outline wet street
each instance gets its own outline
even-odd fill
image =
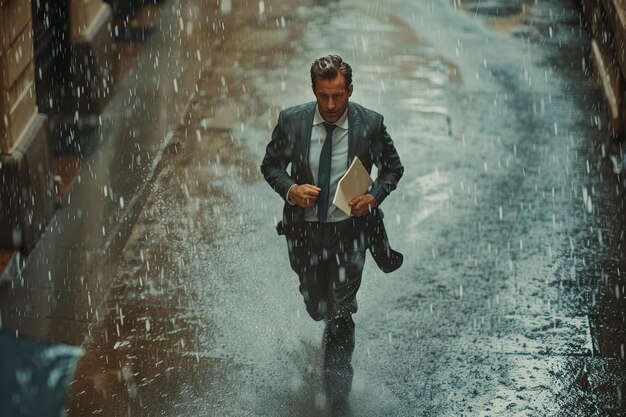
[[[284,203],[262,178],[259,166],[280,109],[315,99],[310,89],[309,66],[316,57],[338,52],[354,68],[354,101],[382,113],[406,169],[398,188],[382,203],[392,247],[404,253],[404,266],[390,275],[383,274],[368,256],[358,299],[351,416],[624,416],[626,281],[624,183],[610,157],[618,146],[609,140],[602,94],[590,77],[589,42],[574,2],[567,0],[393,0],[209,1],[167,1],[159,18],[160,31],[145,48],[103,119],[99,149],[88,156],[64,206],[18,278],[0,287],[1,326],[46,340],[81,345],[84,350],[66,401],[69,416],[331,416],[322,385],[322,323],[310,320],[298,291],[298,279],[289,266],[285,240],[274,230]]]

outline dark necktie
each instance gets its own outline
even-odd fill
[[[321,190],[317,200],[317,214],[320,222],[326,222],[329,204],[330,181],[332,146],[332,133],[336,126],[333,124],[323,123],[327,133],[326,138],[320,154],[318,177],[318,185]]]

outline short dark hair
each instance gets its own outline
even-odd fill
[[[314,88],[316,79],[333,80],[341,73],[344,77],[346,88],[349,88],[352,83],[352,67],[347,63],[338,55],[326,55],[328,56],[321,57],[312,62],[310,71],[312,84]]]

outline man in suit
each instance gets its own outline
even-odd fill
[[[403,173],[403,166],[384,124],[382,115],[349,101],[353,91],[351,67],[335,54],[316,59],[311,66],[312,89],[317,101],[282,110],[260,167],[266,180],[285,201],[282,220],[277,226],[278,233],[286,236],[291,267],[299,275],[300,289],[309,315],[315,320],[325,320],[326,326],[324,337],[324,382],[327,394],[334,405],[345,405],[350,391],[353,372],[351,361],[354,344],[354,323],[351,316],[357,311],[356,295],[360,285],[366,250],[370,249],[378,266],[386,273],[396,269],[402,264],[402,256],[389,247],[379,206],[396,186]],[[357,196],[350,201],[351,215],[347,215],[331,203],[340,180],[356,155],[370,173],[373,165],[378,167],[378,176],[366,194]]]

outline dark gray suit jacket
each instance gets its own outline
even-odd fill
[[[315,102],[310,102],[283,110],[280,114],[270,142],[266,148],[266,153],[261,165],[261,170],[266,180],[281,197],[285,198],[290,187],[295,184],[314,184],[309,162],[309,151],[313,121],[315,112]],[[383,116],[356,103],[349,102],[348,107],[349,139],[346,169],[356,155],[370,174],[373,164],[378,167],[378,175],[369,192],[380,206],[389,193],[395,189],[404,169],[391,139],[383,122]],[[384,227],[382,211],[377,208],[365,216],[353,219],[355,227],[362,228],[364,242],[372,254],[378,266],[385,272],[390,272],[398,268],[402,262],[402,255],[390,248]],[[282,222],[277,225],[277,231],[287,237],[291,266],[299,274],[303,262],[302,255],[298,249],[302,247],[302,228],[304,220],[304,209],[298,206],[285,203]],[[291,164],[290,175],[286,169]]]

